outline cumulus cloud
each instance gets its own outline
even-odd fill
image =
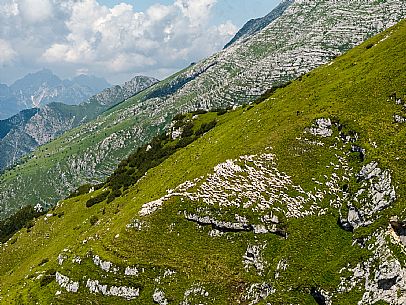
[[[53,6],[49,0],[23,0],[18,2],[18,8],[25,22],[36,23],[45,21],[52,17],[53,11]]]
[[[11,62],[15,58],[17,54],[8,42],[2,39],[0,39],[0,66],[2,66]]]
[[[216,0],[176,0],[174,5],[180,9],[183,15],[187,17],[192,26],[198,26],[207,21],[207,19],[212,8],[216,2]]]
[[[110,8],[102,5],[96,0],[5,0],[5,4],[0,4],[0,14],[5,17],[0,19],[0,43],[7,44],[10,52],[8,61],[18,59],[21,65],[29,63],[33,66],[46,66],[56,71],[69,71],[73,74],[82,69],[106,77],[114,82],[122,81],[138,73],[145,73],[160,78],[192,62],[207,56],[220,49],[238,29],[229,21],[222,24],[213,25],[210,19],[216,0],[176,0],[170,5],[155,4],[144,12],[139,12],[130,4],[122,3]],[[5,61],[6,55],[2,54],[0,60]]]

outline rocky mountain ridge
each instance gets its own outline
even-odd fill
[[[7,215],[13,209],[29,203],[41,203],[52,205],[80,185],[89,182],[95,183],[103,181],[113,170],[115,165],[129,154],[131,150],[147,142],[158,133],[168,127],[173,117],[180,112],[189,112],[200,108],[207,109],[232,107],[249,103],[271,88],[280,86],[293,79],[319,66],[327,63],[341,53],[359,44],[369,37],[389,27],[406,16],[405,7],[402,2],[392,0],[386,1],[336,1],[319,0],[315,1],[295,1],[274,21],[257,33],[190,67],[149,88],[133,98],[109,110],[95,120],[67,133],[56,141],[34,153],[26,163],[3,176],[0,185],[0,215]],[[35,175],[42,177],[40,182],[33,182],[31,169],[36,167],[39,161],[42,169]],[[22,199],[19,194],[25,194]]]
[[[288,7],[295,1],[293,0],[284,0],[272,11],[264,17],[250,20],[239,30],[229,43],[226,44],[224,48],[226,48],[230,46],[238,41],[253,35],[263,29],[283,14]]]
[[[71,129],[95,118],[107,109],[144,90],[158,81],[153,78],[142,76],[136,76],[132,80],[128,81],[121,85],[117,85],[103,90],[99,93],[78,105],[67,105],[60,103],[52,103],[44,106],[39,109],[25,110],[7,120],[0,121],[0,150],[4,152],[0,158],[0,171],[15,164],[22,157],[28,153],[32,152],[35,148],[48,142],[65,132]],[[24,117],[24,120],[20,120],[19,117]]]
[[[16,81],[9,87],[5,84],[0,85],[0,119],[5,119],[14,115],[19,111],[25,109],[41,107],[52,102],[58,102],[68,104],[78,104],[106,88],[112,86],[105,80],[94,76],[80,75],[70,80],[62,80],[47,69],[44,69],[35,73],[31,73]]]

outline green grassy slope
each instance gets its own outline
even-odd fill
[[[64,200],[48,215],[37,220],[29,232],[22,230],[0,249],[0,302],[7,304],[142,304],[167,303],[158,297],[161,291],[170,304],[316,304],[317,292],[331,296],[333,304],[356,304],[364,297],[362,304],[383,304],[388,292],[396,303],[403,295],[401,278],[387,290],[381,289],[386,282],[379,282],[375,293],[355,278],[351,269],[361,262],[371,261],[373,275],[379,263],[389,258],[400,263],[399,272],[404,272],[405,251],[403,246],[390,242],[389,234],[377,247],[381,232],[385,232],[391,216],[405,217],[406,123],[394,123],[393,114],[405,115],[405,108],[389,98],[394,94],[404,102],[406,91],[405,48],[406,22],[402,22],[390,30],[375,37],[329,64],[315,70],[285,88],[277,90],[268,100],[252,108],[240,108],[218,118],[218,125],[204,136],[176,153],[150,171],[134,186],[110,203],[103,202],[86,209],[86,200],[104,190]],[[282,201],[275,200],[274,206],[265,210],[223,205],[232,201],[232,196],[221,203],[209,204],[202,199],[192,201],[178,186],[187,180],[197,183],[187,191],[194,195],[211,176],[213,168],[229,159],[240,159],[234,162],[244,171],[236,171],[228,178],[236,188],[244,187],[245,180],[262,170],[257,178],[265,184],[265,190],[284,196]],[[349,209],[348,205],[362,183],[356,173],[374,160],[380,167],[390,173],[397,197],[388,207],[373,214],[372,224],[360,227],[351,232],[342,229],[336,222]],[[189,214],[209,213],[219,221],[236,222],[236,214],[257,225],[262,216],[278,215],[278,233],[256,234],[251,230],[221,233],[211,230],[217,226],[199,225],[185,218]],[[103,296],[101,292],[90,293],[86,284],[96,279],[109,290],[111,286],[131,287],[135,290],[140,289],[139,296],[129,300],[115,296]],[[320,191],[324,199],[305,202],[297,217],[289,217],[290,210],[283,204],[301,196],[293,185],[299,186],[307,193]],[[305,132],[318,118],[330,118],[341,123],[333,126],[334,136],[323,138]],[[170,188],[181,194],[167,197],[160,209],[146,216],[139,215],[142,206],[167,194]],[[349,178],[339,182],[340,189],[335,194],[327,184],[335,175]],[[335,137],[340,131],[349,135],[355,132],[360,136],[351,144]],[[287,174],[292,182],[281,190],[263,177],[288,181]],[[55,273],[69,277],[63,288],[55,280]],[[349,149],[355,145],[366,149],[365,158]],[[139,275],[128,275],[123,271],[128,267],[136,267]],[[78,292],[67,292],[66,285],[79,283]],[[354,283],[355,289],[338,289],[349,283]],[[256,163],[238,158],[249,154]],[[96,255],[109,264],[100,267]],[[363,200],[350,202],[362,209]],[[248,183],[247,188],[254,191],[259,186]],[[338,156],[347,166],[338,167]],[[263,153],[274,155],[274,163],[267,157]],[[214,183],[221,189],[221,179]]]

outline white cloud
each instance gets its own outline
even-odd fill
[[[12,62],[12,61],[16,56],[17,54],[8,42],[4,40],[0,39],[0,66],[7,64]]]
[[[53,6],[49,0],[22,0],[18,2],[18,8],[21,14],[26,22],[34,23],[43,22],[49,19],[53,14]]]
[[[236,33],[238,29],[237,28],[231,21],[227,21],[226,23],[219,25],[217,29],[220,36],[226,37],[227,38],[232,36]]]
[[[198,26],[204,22],[206,22],[211,10],[215,4],[217,0],[176,0],[174,5],[179,8],[182,12],[184,16],[188,18],[192,26]]]
[[[133,71],[138,68],[146,68],[149,66],[155,65],[157,62],[152,58],[147,57],[141,54],[133,53],[123,53],[119,54],[107,63],[107,67],[112,71],[117,72],[129,72]]]
[[[6,4],[0,4],[0,13],[6,18],[0,18],[0,38],[7,42],[11,50],[17,50],[21,61],[40,67],[45,66],[56,71],[69,71],[73,75],[79,70],[87,70],[91,73],[106,77],[114,82],[122,81],[140,72],[159,77],[166,76],[168,71],[174,71],[192,62],[207,56],[220,49],[236,31],[236,27],[230,22],[218,25],[211,24],[210,16],[217,0],[176,0],[170,5],[155,4],[144,12],[137,12],[132,5],[122,3],[111,8],[101,5],[95,0],[5,0]],[[14,51],[13,58],[17,55]]]
[[[152,6],[147,10],[148,18],[152,21],[156,21],[154,22],[161,21],[166,17],[171,14],[172,8],[169,6],[167,6],[159,4],[156,4]]]
[[[3,18],[5,18],[18,15],[19,12],[17,3],[13,1],[14,2],[5,3],[2,5],[0,5],[0,15],[5,17]]]

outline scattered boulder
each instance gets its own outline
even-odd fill
[[[86,285],[86,287],[90,289],[88,290],[92,293],[101,293],[102,295],[109,296],[115,296],[124,298],[128,300],[132,300],[137,297],[139,296],[140,290],[139,288],[122,286],[111,286],[110,288],[106,285],[100,284],[98,280],[94,280],[88,279]]]
[[[162,290],[156,289],[153,295],[153,299],[154,303],[156,303],[160,305],[166,305],[168,304],[168,300],[165,298],[165,294]]]
[[[321,119],[317,119],[313,125],[309,130],[310,133],[316,136],[327,137],[331,137],[333,133],[332,127],[332,123],[330,119],[328,118],[319,118]]]
[[[266,245],[265,244],[263,245],[249,245],[243,257],[243,261],[246,271],[249,271],[250,267],[254,267],[257,271],[259,275],[262,275],[266,265],[266,263],[263,258],[261,252],[265,249]]]
[[[240,219],[240,221],[238,222],[230,222],[220,221],[212,217],[208,216],[199,216],[195,214],[191,214],[184,211],[185,218],[190,221],[198,223],[200,225],[210,225],[215,229],[222,232],[232,232],[251,231],[253,230],[253,226],[249,224],[246,220]]]
[[[248,304],[257,304],[262,300],[266,299],[268,297],[272,294],[276,292],[276,291],[269,283],[263,282],[265,283],[258,283],[252,284],[246,292],[244,296],[244,300],[249,301],[251,302]]]
[[[351,226],[351,227],[355,228],[360,226],[361,222],[360,215],[357,209],[353,207],[352,206],[349,210],[348,215],[348,219],[347,217],[348,222]]]
[[[128,276],[138,276],[139,274],[139,272],[137,268],[135,267],[132,268],[132,267],[127,266],[125,270],[125,275]]]
[[[66,290],[66,291],[75,293],[78,292],[79,286],[79,282],[72,281],[70,278],[58,272],[56,272],[55,277],[56,281],[60,287],[65,288]]]
[[[354,230],[362,225],[362,222],[359,211],[354,207],[350,205],[349,206],[348,213],[346,217],[341,216],[338,220],[337,223],[342,229],[349,232],[353,232]]]
[[[394,117],[393,115],[395,123],[406,123],[406,118],[400,115],[394,114]]]
[[[93,261],[95,265],[100,267],[103,270],[107,272],[109,272],[111,267],[112,267],[112,263],[110,262],[101,260],[99,256],[97,255],[93,257]]]
[[[164,202],[163,198],[144,204],[139,212],[139,215],[142,216],[146,216],[151,214],[158,210],[163,204]]]
[[[40,213],[42,213],[44,209],[42,205],[39,203],[37,203],[34,207],[35,212]]]
[[[196,284],[195,284],[190,288],[185,291],[183,301],[179,304],[182,305],[202,304],[201,302],[197,303],[196,299],[208,298],[209,297],[209,293],[204,289],[200,283]]]

